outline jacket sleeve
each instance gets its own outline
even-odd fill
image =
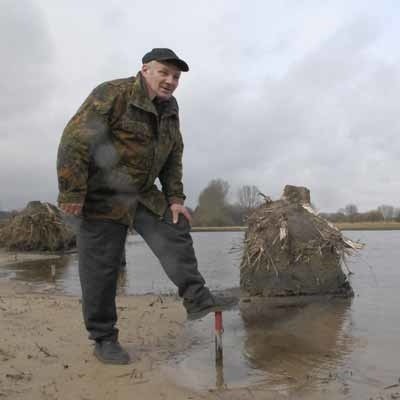
[[[87,182],[91,148],[94,143],[102,139],[109,132],[109,125],[108,121],[114,98],[106,82],[99,86],[92,92],[66,126],[62,135],[58,150],[57,161],[57,169],[59,192],[58,203],[78,203],[83,204],[87,190]]]
[[[183,147],[184,147],[181,133],[178,131],[177,140],[175,141],[174,146],[170,154],[159,175],[159,179],[161,183],[163,191],[167,198],[169,204],[184,204],[184,202],[186,197],[183,192],[182,173],[182,165]]]

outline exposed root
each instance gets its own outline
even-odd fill
[[[322,291],[333,292],[337,289],[340,291],[346,280],[343,270],[345,268],[347,273],[352,274],[345,261],[346,256],[353,254],[362,248],[363,244],[356,242],[344,237],[340,231],[332,224],[318,215],[304,199],[309,200],[309,191],[305,188],[298,188],[290,187],[291,192],[275,202],[269,201],[258,207],[248,219],[248,227],[243,244],[243,254],[240,268],[241,278],[241,287],[247,290],[251,290],[252,286],[257,287],[258,292],[262,289],[259,280],[264,277],[267,285],[271,285],[270,292],[274,292],[274,285],[282,285],[278,291],[281,296],[286,290],[291,293],[296,292],[304,294]],[[318,287],[313,290],[311,280]],[[329,279],[333,285],[329,287]]]
[[[0,246],[12,251],[56,251],[67,250],[75,246],[76,241],[75,236],[72,230],[63,220],[61,212],[55,206],[48,203],[42,203],[37,201],[30,202],[24,210],[10,218],[5,225],[0,228]]]

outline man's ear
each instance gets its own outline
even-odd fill
[[[143,64],[141,68],[141,72],[145,74],[149,71],[150,68],[148,64]]]

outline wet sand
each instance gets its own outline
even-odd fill
[[[272,379],[235,385],[226,379],[227,385],[220,381],[224,371],[216,369],[212,359],[197,357],[195,347],[200,341],[203,355],[205,351],[212,355],[213,347],[209,337],[204,341],[204,332],[212,326],[212,319],[188,323],[180,300],[173,296],[140,295],[130,296],[118,296],[120,339],[133,358],[132,364],[125,366],[110,366],[101,364],[92,354],[93,348],[87,337],[82,321],[80,300],[78,296],[62,295],[48,287],[42,292],[28,284],[11,280],[0,280],[0,395],[0,399],[29,399],[92,400],[120,399],[201,400],[322,399],[400,399],[400,386],[398,380],[391,377],[385,385],[376,384],[372,381],[358,389],[359,372],[350,365],[336,373],[322,375],[305,364],[301,370],[290,370],[290,366],[297,366],[294,362],[287,366],[281,364],[287,353],[293,354],[301,362],[302,353],[312,354],[316,349],[301,345],[309,342],[309,337],[323,328],[323,349],[332,346],[332,352],[323,357],[329,360],[337,358],[334,342],[337,335],[331,334],[339,330],[337,320],[319,318],[318,323],[313,318],[317,313],[315,309],[310,310],[301,341],[290,336],[282,337],[282,326],[274,327],[273,323],[257,313],[256,320],[261,318],[265,321],[254,331],[251,327],[254,307],[246,301],[241,303],[240,310],[245,325],[246,337],[242,338],[246,355],[264,371],[283,371],[280,376],[276,376],[277,384],[271,385]],[[190,355],[190,360],[184,366],[193,379],[201,379],[205,369],[218,380],[213,387],[182,383],[182,366],[170,362],[181,354]],[[239,343],[242,339],[237,336],[226,315],[226,351],[229,347],[229,335]],[[288,319],[284,316],[284,324],[289,330],[296,326],[296,316]],[[0,266],[13,260],[9,254],[0,253]],[[237,351],[238,356],[244,352],[235,343],[230,351]],[[26,260],[27,255],[18,255],[16,262]],[[311,388],[307,381],[319,383]],[[226,369],[230,356],[226,353]],[[306,384],[299,381],[300,375]],[[281,384],[287,378],[287,383]]]
[[[0,340],[0,398],[13,399],[23,399],[102,400],[115,398],[120,400],[143,399],[181,400],[194,399],[259,399],[280,398],[264,392],[253,393],[250,389],[220,390],[194,390],[180,386],[170,377],[166,377],[162,367],[168,358],[190,346],[190,338],[183,335],[185,320],[185,313],[179,301],[171,296],[130,296],[118,298],[120,340],[134,360],[132,364],[124,366],[104,365],[97,361],[92,354],[93,347],[88,341],[81,319],[80,303],[78,298],[54,294],[31,293],[29,286],[19,283],[2,281],[0,285],[0,329],[2,333]]]
[[[125,366],[106,366],[97,361],[92,354],[92,346],[87,339],[81,319],[80,301],[77,297],[52,294],[32,293],[30,287],[21,283],[0,281],[0,329],[2,333],[0,340],[0,398],[13,399],[33,399],[98,400],[115,398],[120,400],[143,399],[181,400],[194,399],[210,400],[225,399],[233,400],[262,399],[348,399],[349,383],[337,376],[313,377],[311,370],[309,379],[319,378],[322,383],[311,391],[300,388],[288,390],[288,385],[282,385],[282,391],[265,383],[230,388],[223,385],[206,389],[180,384],[174,373],[165,374],[165,365],[174,355],[187,351],[194,344],[186,328],[185,314],[179,300],[172,296],[123,296],[118,298],[120,339],[134,360],[132,364]],[[366,399],[391,399],[400,398],[398,382],[394,382],[394,387],[386,389],[372,388]],[[190,328],[194,337],[196,330],[195,323]],[[209,368],[215,372],[215,366],[211,362]],[[192,373],[196,374],[196,361]],[[342,374],[352,374],[348,369]],[[204,366],[199,361],[199,368]]]
[[[0,282],[0,330],[2,334],[0,338],[0,398],[15,399],[108,399],[112,398],[125,399],[139,398],[146,399],[187,399],[191,392],[177,387],[171,382],[166,382],[160,372],[158,365],[168,358],[172,353],[182,350],[188,343],[181,335],[185,315],[179,302],[172,297],[143,296],[121,297],[118,300],[120,339],[135,362],[126,366],[106,366],[97,361],[92,354],[93,347],[87,338],[81,318],[81,306],[78,298],[51,294],[31,293],[29,286],[9,282]]]

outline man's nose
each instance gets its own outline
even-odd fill
[[[172,75],[168,75],[166,78],[166,82],[169,84],[172,84],[173,83],[173,79]]]

